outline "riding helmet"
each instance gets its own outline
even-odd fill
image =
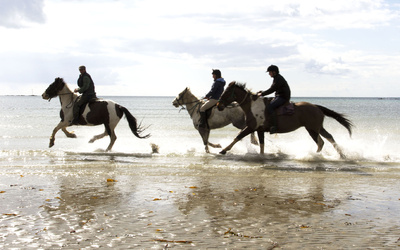
[[[279,73],[279,69],[276,65],[272,65],[268,67],[267,72],[274,71],[277,73]]]

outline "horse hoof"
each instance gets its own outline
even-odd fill
[[[95,140],[91,140],[87,143],[94,143]]]
[[[50,148],[54,146],[54,143],[50,143],[49,145],[49,149]]]
[[[223,150],[219,152],[221,153],[219,154],[225,155],[227,153],[225,152],[227,151]]]
[[[218,148],[222,148],[223,147],[219,144],[218,144],[214,147]]]

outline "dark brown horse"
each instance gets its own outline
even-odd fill
[[[335,148],[342,158],[346,158],[340,148],[336,143],[332,135],[323,128],[324,117],[327,116],[333,118],[346,128],[351,136],[352,122],[340,114],[320,105],[316,105],[306,102],[299,102],[294,104],[294,114],[290,115],[281,115],[277,116],[277,133],[285,133],[293,131],[300,127],[304,126],[318,146],[317,153],[322,150],[324,143],[320,135],[332,143]],[[224,149],[219,153],[224,154],[232,148],[234,144],[252,132],[257,131],[258,133],[260,145],[260,154],[264,153],[264,133],[270,130],[264,127],[265,115],[265,111],[266,107],[263,98],[260,98],[246,89],[244,84],[240,84],[232,81],[221,96],[217,105],[219,110],[223,110],[225,106],[234,101],[238,102],[246,115],[246,126],[239,134],[230,145]]]
[[[148,138],[150,134],[142,136],[141,134],[144,130],[141,126],[137,124],[136,118],[124,107],[112,101],[108,100],[96,99],[98,100],[92,101],[87,104],[79,118],[79,125],[86,125],[91,126],[104,124],[105,128],[104,133],[94,136],[89,142],[91,143],[108,135],[110,136],[110,143],[105,151],[110,151],[117,138],[114,130],[121,118],[125,114],[131,130],[134,135],[139,138]],[[69,122],[73,119],[73,114],[72,110],[75,102],[78,97],[79,96],[69,89],[67,85],[62,78],[56,78],[54,82],[48,87],[42,95],[43,99],[49,100],[59,95],[61,106],[61,113],[60,111],[61,121],[54,129],[50,139],[49,147],[54,146],[55,136],[58,130],[62,129],[66,136],[73,138],[77,135],[66,130],[66,127],[71,126]]]

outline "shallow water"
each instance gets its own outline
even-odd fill
[[[237,248],[288,249],[299,248],[318,249],[371,248],[394,248],[400,245],[400,232],[398,214],[400,204],[399,183],[400,163],[398,154],[400,134],[399,121],[399,99],[310,98],[306,100],[346,114],[356,125],[351,139],[345,129],[331,119],[326,119],[325,126],[346,153],[348,159],[342,160],[327,141],[321,154],[315,153],[316,146],[304,129],[283,135],[266,136],[266,155],[258,156],[258,148],[245,139],[239,143],[226,156],[218,155],[219,149],[211,149],[212,154],[205,154],[198,132],[194,128],[186,110],[180,111],[171,105],[173,97],[114,97],[110,98],[127,107],[137,119],[147,125],[152,137],[146,140],[137,139],[130,133],[126,120],[122,119],[116,130],[118,138],[112,152],[103,152],[109,141],[107,137],[93,144],[86,143],[92,136],[103,132],[103,127],[73,127],[79,138],[73,139],[67,138],[61,133],[57,134],[55,147],[48,149],[48,139],[53,128],[58,122],[59,103],[56,98],[49,103],[37,97],[0,97],[0,146],[0,248],[7,248],[136,248],[140,249],[185,248]],[[239,132],[231,126],[211,132],[211,141],[227,145]],[[151,143],[159,146],[159,154],[151,154]]]

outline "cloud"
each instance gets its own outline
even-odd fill
[[[211,68],[220,68],[227,78],[248,82],[256,89],[264,87],[266,79],[265,68],[271,64],[277,64],[289,79],[311,83],[310,79],[321,78],[328,82],[330,78],[340,78],[344,87],[350,78],[371,83],[380,72],[386,72],[388,77],[385,81],[391,84],[399,76],[395,67],[389,72],[387,65],[398,65],[397,45],[400,39],[396,35],[399,30],[399,5],[383,0],[310,0],[306,1],[290,0],[276,1],[272,4],[264,0],[254,0],[247,2],[224,0],[188,1],[184,0],[154,1],[140,0],[136,1],[86,0],[75,1],[1,0],[0,26],[4,26],[0,43],[0,66],[3,70],[0,74],[0,83],[26,84],[31,83],[46,83],[58,76],[65,78],[67,82],[75,84],[78,72],[77,67],[83,64],[87,66],[97,85],[112,90],[112,94],[127,94],[133,83],[138,84],[132,92],[145,95],[148,90],[140,84],[149,83],[153,86],[147,95],[171,94],[169,88],[182,88],[188,86],[199,92],[208,87],[211,78],[209,72]],[[169,85],[164,82],[174,83]]]
[[[26,26],[30,23],[39,23],[41,24],[45,22],[45,16],[43,10],[44,4],[44,0],[0,0],[1,7],[0,10],[0,25],[9,28],[21,28]]]
[[[297,27],[306,27],[312,29],[352,29],[356,28],[367,29],[389,24],[389,22],[395,19],[398,19],[398,12],[391,10],[390,5],[381,0],[347,0],[325,1],[316,0],[302,1],[283,0],[278,3],[273,5],[273,9],[276,13],[280,13],[279,18],[281,22],[280,26]]]
[[[322,63],[315,60],[311,60],[305,63],[305,70],[308,72],[316,74],[320,74],[337,75],[341,76],[345,75],[350,72],[350,71],[340,58],[338,58],[326,63]]]

